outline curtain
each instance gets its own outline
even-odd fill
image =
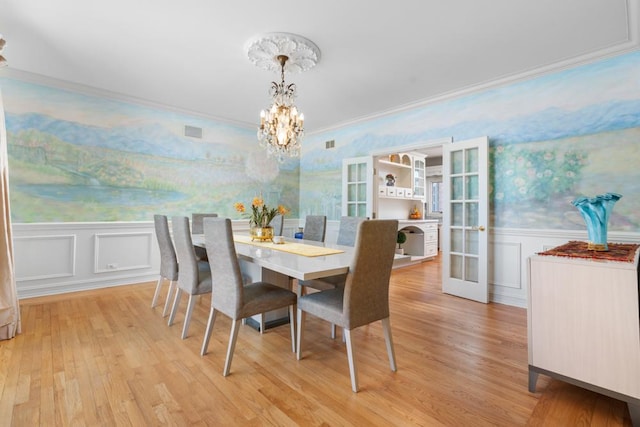
[[[10,214],[9,183],[8,178],[8,161],[6,132],[4,111],[1,91],[0,94],[0,232],[3,236],[0,245],[0,339],[9,339],[21,332],[20,316],[14,272],[12,233]]]

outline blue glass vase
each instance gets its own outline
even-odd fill
[[[610,213],[614,205],[623,195],[612,193],[604,193],[606,194],[596,196],[592,198],[582,197],[575,199],[572,203],[579,211],[586,223],[589,241],[588,244],[588,249],[598,251],[608,251],[607,238],[607,230]]]

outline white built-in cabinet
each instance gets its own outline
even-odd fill
[[[418,153],[398,153],[377,157],[374,162],[375,168],[375,180],[377,184],[377,190],[376,209],[378,218],[404,219],[409,217],[410,212],[415,208],[422,219],[426,192],[425,169],[425,156]]]

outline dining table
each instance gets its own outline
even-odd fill
[[[235,247],[244,279],[248,282],[265,281],[295,291],[296,280],[312,280],[347,273],[355,251],[353,247],[321,242],[285,237],[283,243],[274,243],[270,241],[252,241],[248,233],[234,233]],[[282,309],[256,316],[246,322],[261,331],[289,322],[287,309]],[[193,246],[206,248],[204,234],[192,234]]]

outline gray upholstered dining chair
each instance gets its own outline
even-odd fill
[[[218,217],[218,213],[192,213],[191,222],[191,234],[203,234],[203,219],[207,217]],[[200,247],[196,247],[195,251],[197,259],[203,261],[207,261],[207,257],[206,250]]]
[[[398,224],[398,220],[366,220],[359,225],[353,259],[344,286],[299,297],[297,316],[298,329],[297,336],[297,359],[301,360],[302,344],[305,318],[307,313],[318,317],[343,328],[345,336],[352,388],[355,393],[359,390],[352,332],[356,328],[381,319],[391,370],[395,372],[397,368],[390,324],[389,301],[389,281],[393,264]]]
[[[340,220],[339,230],[336,243],[340,245],[349,246],[354,246],[357,232],[358,225],[367,218],[361,217],[353,217],[343,216]],[[324,290],[333,288],[344,283],[347,274],[341,274],[343,275],[332,276],[320,279],[302,281],[298,281],[298,295],[304,294],[304,289],[308,287],[320,290]],[[306,238],[306,230],[305,232],[305,240]]]
[[[338,235],[336,243],[339,245],[349,246],[354,247],[356,238],[358,225],[367,218],[361,217],[356,217],[342,216],[340,220]],[[319,290],[325,290],[334,288],[340,286],[344,286],[347,274],[341,274],[320,279],[316,279],[303,281],[298,280],[298,285],[297,292],[299,296],[304,294],[306,289],[311,288]],[[335,339],[336,333],[335,324],[331,324],[331,337]]]
[[[191,317],[194,307],[196,296],[211,293],[211,270],[207,261],[199,261],[196,256],[189,227],[189,218],[175,215],[172,219],[172,226],[176,252],[180,269],[178,277],[178,286],[172,308],[168,323],[170,326],[173,324],[180,301],[182,293],[185,292],[189,295],[188,303],[183,326],[182,339],[186,338],[188,331]]]
[[[274,236],[282,236],[283,232],[284,219],[284,215],[278,214],[271,220],[269,224],[274,230]]]
[[[202,356],[206,355],[217,312],[221,312],[232,319],[230,336],[223,373],[224,377],[229,374],[240,324],[241,320],[250,316],[289,306],[292,348],[295,352],[295,326],[294,315],[297,295],[291,291],[266,282],[257,282],[244,285],[242,276],[233,238],[231,220],[226,218],[206,218],[204,224],[205,244],[212,269],[216,272],[213,282],[213,296],[211,300],[211,308],[201,351]]]
[[[173,293],[178,276],[178,264],[175,249],[170,235],[167,217],[164,215],[154,215],[154,221],[155,231],[160,253],[161,260],[159,277],[151,304],[152,308],[156,306],[159,295],[164,281],[168,280],[170,281],[168,290],[162,315],[163,317],[167,315],[171,297]]]
[[[324,242],[326,230],[326,216],[322,215],[306,215],[303,237],[304,240],[309,240],[313,241]]]

